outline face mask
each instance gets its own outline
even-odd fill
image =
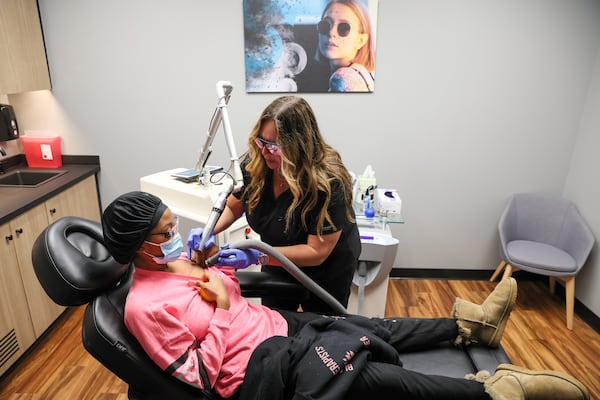
[[[158,264],[166,264],[170,262],[175,261],[181,254],[183,250],[183,244],[181,236],[178,232],[172,238],[165,242],[158,244],[151,242],[145,242],[156,246],[160,246],[163,257],[156,257],[151,254],[144,251],[144,253],[152,257],[153,261]]]

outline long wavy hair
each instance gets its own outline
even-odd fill
[[[251,176],[250,182],[245,189],[248,199],[248,212],[252,213],[258,205],[263,190],[272,190],[265,187],[269,169],[254,139],[258,137],[263,123],[268,120],[274,120],[277,131],[276,144],[281,148],[281,172],[289,184],[294,199],[286,212],[286,230],[288,229],[295,209],[301,207],[300,213],[302,226],[308,231],[307,214],[317,206],[319,192],[325,193],[325,202],[318,214],[317,233],[320,239],[325,220],[333,226],[333,222],[328,212],[332,197],[332,184],[335,180],[340,183],[348,220],[354,222],[351,212],[352,202],[352,181],[348,171],[342,162],[340,154],[332,147],[325,142],[321,134],[313,111],[307,101],[300,97],[292,96],[284,96],[278,98],[266,107],[249,135],[246,170]]]
[[[358,18],[360,25],[359,29],[360,33],[364,33],[368,34],[368,40],[366,44],[359,49],[352,62],[363,65],[369,72],[374,72],[375,68],[375,43],[373,39],[372,24],[370,18],[368,9],[358,0],[331,0],[326,6],[322,12],[321,19],[323,19],[329,9],[334,4],[341,4],[350,8]],[[315,57],[316,61],[322,61],[322,59],[326,59],[317,46]]]

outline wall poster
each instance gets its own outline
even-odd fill
[[[247,92],[373,92],[375,81],[375,64],[377,0],[243,0],[246,85]]]

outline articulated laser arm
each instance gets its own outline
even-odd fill
[[[204,146],[203,146],[197,163],[196,168],[209,176],[210,172],[205,169],[207,160],[212,152],[212,143],[218,129],[222,122],[231,162],[230,170],[232,174],[233,183],[227,183],[215,202],[209,216],[198,248],[203,249],[206,241],[214,231],[214,228],[225,207],[227,197],[233,192],[239,191],[243,185],[243,177],[239,160],[231,131],[231,127],[228,114],[227,105],[230,98],[233,87],[231,83],[226,81],[218,81],[216,87],[218,99],[218,103],[211,121]]]
[[[214,113],[210,123],[205,142],[201,150],[200,155],[196,164],[196,169],[205,173],[210,173],[205,170],[207,161],[212,151],[212,143],[219,127],[222,123],[225,136],[226,143],[228,147],[231,165],[230,169],[233,179],[233,191],[239,191],[243,185],[243,177],[240,164],[231,130],[227,107],[233,88],[232,83],[225,81],[218,81],[216,87],[218,102]]]

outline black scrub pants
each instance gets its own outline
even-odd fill
[[[398,365],[375,362],[370,362],[362,371],[344,398],[349,400],[371,398],[377,399],[428,400],[491,400],[490,396],[485,392],[483,384],[465,379],[425,374],[405,369]],[[371,318],[377,321],[391,332],[391,336],[388,342],[401,354],[425,349],[438,343],[455,339],[458,334],[458,327],[455,319],[445,318],[428,319],[424,318]],[[288,322],[288,334],[292,336],[299,332],[305,324],[314,319],[324,316],[312,313],[296,313],[282,310],[278,310]],[[349,316],[349,318],[365,318],[358,316]]]

